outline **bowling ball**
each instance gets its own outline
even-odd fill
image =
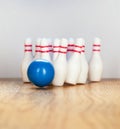
[[[53,65],[50,63],[50,62],[46,60],[41,60],[42,59],[38,60],[35,60],[29,65],[27,73],[29,80],[35,85],[41,87],[48,86],[52,81],[54,77],[54,72],[55,74],[54,69]]]

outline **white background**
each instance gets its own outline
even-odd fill
[[[102,56],[104,64],[104,69],[103,78],[120,78],[120,37],[120,0],[0,0],[0,77],[21,77],[20,71],[20,67],[23,56],[23,44],[25,38],[30,37],[34,40],[32,41],[35,42],[36,38],[41,37],[52,37],[50,38],[60,37],[58,38],[65,37],[65,38],[74,37],[72,38],[83,37],[86,41],[86,53],[88,61],[89,61],[91,55],[92,47],[93,40],[95,36],[102,38]]]

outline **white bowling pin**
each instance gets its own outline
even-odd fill
[[[45,38],[43,38],[41,42],[41,59],[43,59],[47,60],[51,62],[50,52],[48,42],[49,41]]]
[[[60,39],[56,38],[53,43],[53,61],[55,61],[59,53],[60,45]]]
[[[85,54],[85,43],[84,39],[81,38],[79,39],[81,43],[81,49],[82,47],[81,54],[81,70],[77,83],[80,84],[85,84],[87,82],[88,74],[88,64]]]
[[[102,76],[103,68],[103,64],[100,53],[100,49],[101,43],[99,42],[101,42],[99,38],[95,38],[95,40],[93,46],[93,52],[89,65],[89,80],[92,81],[100,81]]]
[[[53,61],[55,72],[55,76],[52,83],[54,86],[63,86],[65,81],[67,70],[67,62],[66,58],[67,48],[68,43],[67,39],[62,38],[64,39],[61,40],[59,54],[54,62]]]
[[[34,59],[37,60],[35,59],[40,59],[41,55],[41,38],[38,38],[35,45],[35,54]]]
[[[32,50],[32,48],[31,39],[27,38],[29,39],[26,39],[24,46],[24,57],[22,63],[22,64],[21,68],[22,66],[21,70],[22,78],[23,82],[30,82],[27,75],[27,71],[29,66],[33,59]]]
[[[68,44],[67,55],[67,60],[69,60],[69,59],[73,53],[75,43],[74,45],[74,39],[73,38],[69,38],[68,40]]]
[[[67,69],[68,67],[67,71],[66,80],[65,82],[69,84],[75,85],[77,83],[78,79],[81,69],[81,50],[80,45],[81,43],[79,39],[77,39],[75,44],[74,47],[73,53],[69,60],[68,59]]]

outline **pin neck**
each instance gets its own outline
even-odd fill
[[[53,48],[53,53],[59,53],[60,45],[54,45]]]
[[[45,59],[51,62],[50,53],[52,50],[48,49],[50,48],[49,45],[45,44],[47,45],[41,45],[41,50],[40,51],[41,55],[41,59]]]
[[[42,53],[47,53],[52,52],[52,50],[48,48],[51,47],[49,45],[43,46],[44,45],[40,46],[41,50],[39,51]]]
[[[32,51],[32,44],[24,44],[24,53],[31,53]]]
[[[62,54],[66,54],[67,52],[67,47],[65,46],[61,46],[60,44],[59,49],[61,50],[57,51]]]
[[[93,52],[96,53],[96,52],[99,53],[100,51],[101,44],[94,43],[93,46]]]
[[[53,47],[53,53],[58,53],[59,51],[60,46],[58,45],[54,46]]]
[[[50,43],[49,48],[50,52],[53,52],[53,47]]]
[[[68,45],[67,52],[73,52],[74,47],[74,43],[69,43]]]
[[[74,45],[73,53],[74,51],[74,53],[78,53],[81,54],[81,49],[82,47],[78,45]]]
[[[40,52],[41,54],[41,50],[40,45],[35,45],[35,55],[39,54]]]
[[[60,47],[58,51],[58,59],[62,60],[66,60],[67,47],[65,46],[61,46],[60,44]]]

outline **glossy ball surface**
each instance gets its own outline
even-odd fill
[[[48,86],[52,81],[54,77],[54,72],[55,74],[54,69],[53,65],[49,62],[50,61],[45,60],[35,60],[29,65],[28,69],[27,74],[30,81],[35,85],[41,87]]]

